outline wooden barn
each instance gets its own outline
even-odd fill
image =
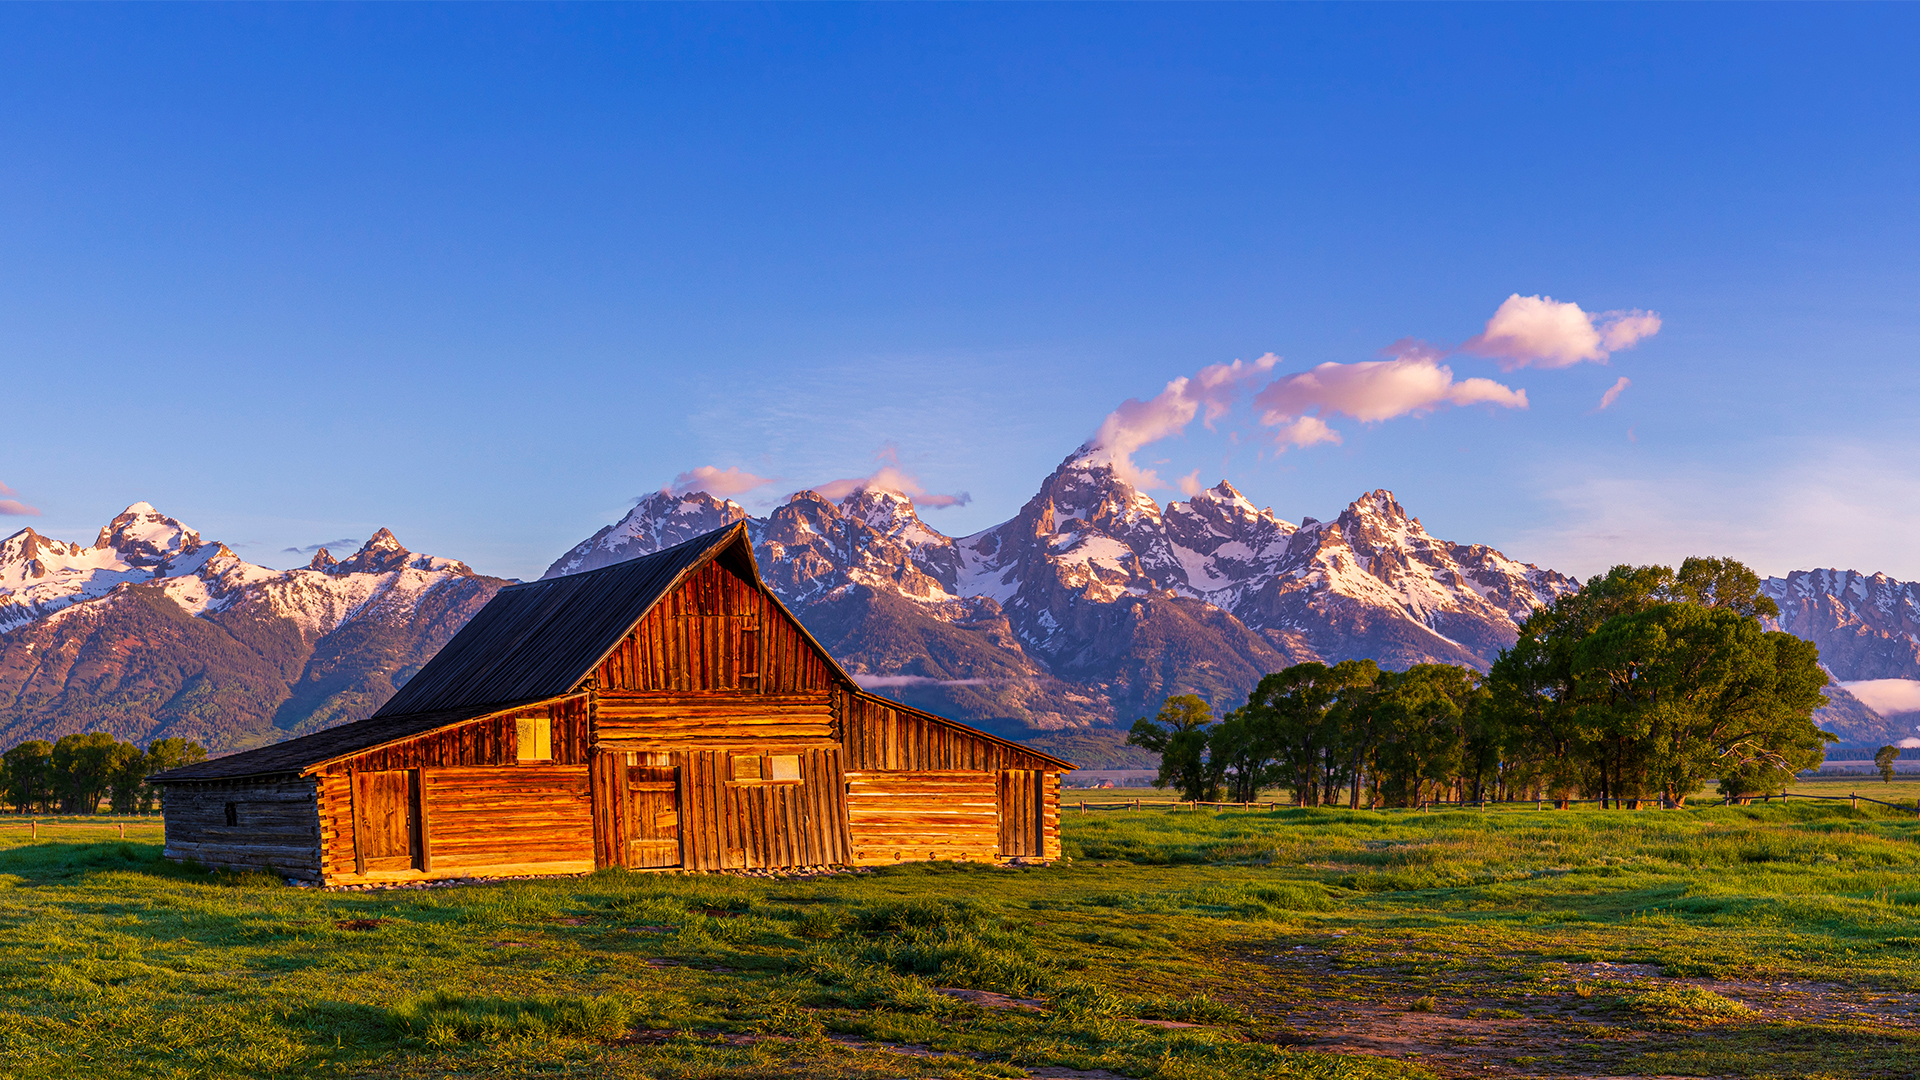
[[[1056,859],[1061,759],[863,691],[773,595],[760,578],[744,524],[596,571],[506,587],[379,711],[366,720],[161,774],[167,857],[223,868],[255,868],[322,884],[578,872],[603,867],[708,870],[878,864],[933,859]]]

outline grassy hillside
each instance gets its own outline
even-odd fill
[[[1911,813],[1798,803],[1667,812],[1129,811],[1065,815],[1068,865],[1016,870],[933,864],[807,880],[626,874],[433,890],[331,893],[172,868],[158,859],[157,828],[26,841],[23,829],[0,833],[0,1054],[9,1076],[389,1076],[854,1077],[1063,1075],[1062,1067],[1144,1078],[1690,1075],[1885,1077],[1920,1074],[1920,1040],[1910,1002],[1920,983],[1920,826]]]

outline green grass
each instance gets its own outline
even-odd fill
[[[1061,821],[1070,864],[1013,870],[940,863],[800,881],[625,873],[447,889],[342,894],[290,888],[267,876],[201,873],[164,862],[154,826],[29,841],[20,830],[0,830],[0,1076],[222,1076],[1015,1077],[1045,1065],[1147,1078],[1400,1077],[1577,1073],[1849,1077],[1920,1075],[1920,1041],[1901,1004],[1920,984],[1920,821],[1888,810],[1798,802],[1680,811],[1069,811]],[[1042,1008],[996,1008],[939,990],[980,991],[1044,1003]],[[1356,1036],[1383,1031],[1411,1041],[1388,1045]]]

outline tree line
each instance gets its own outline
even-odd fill
[[[54,742],[31,740],[0,754],[0,799],[19,813],[95,814],[104,798],[115,814],[152,813],[158,805],[159,792],[147,779],[162,771],[204,760],[207,753],[198,743],[178,738],[155,739],[144,749],[103,732],[66,735]]]
[[[1618,566],[1532,613],[1486,674],[1458,665],[1428,664],[1387,672],[1371,660],[1299,664],[1265,676],[1242,706],[1217,719],[1195,694],[1169,698],[1156,718],[1135,721],[1128,741],[1162,755],[1158,786],[1176,786],[1184,799],[1253,801],[1262,787],[1291,787],[1301,805],[1416,806],[1438,801],[1597,799],[1614,806],[1654,799],[1676,807],[1716,778],[1723,796],[1745,796],[1781,788],[1796,771],[1819,765],[1832,736],[1810,720],[1829,681],[1812,643],[1761,624],[1779,613],[1754,572],[1732,559],[1689,558],[1679,568]]]

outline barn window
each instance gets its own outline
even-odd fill
[[[521,717],[516,719],[517,735],[517,760],[522,762],[535,761],[548,761],[552,760],[551,737],[551,719],[547,717]]]
[[[777,755],[738,755],[731,757],[733,782],[755,785],[766,784],[796,784],[802,781],[799,755]]]
[[[238,822],[237,803],[233,802],[225,802],[224,809],[225,824],[230,827],[238,827]]]

